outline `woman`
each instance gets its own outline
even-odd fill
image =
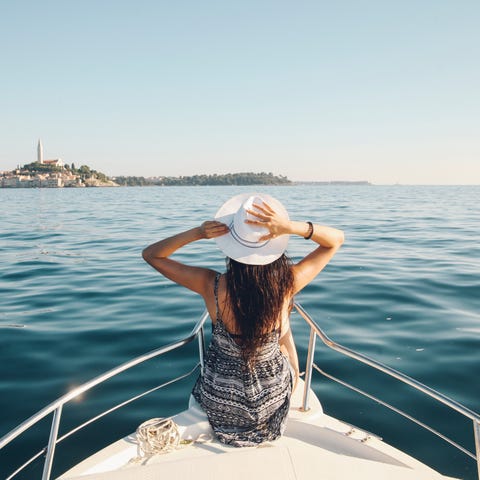
[[[304,288],[327,264],[344,241],[343,232],[334,228],[289,220],[288,214],[280,202],[266,194],[241,194],[232,198],[221,207],[213,220],[148,246],[143,252],[143,258],[164,276],[202,296],[213,323],[212,340],[206,356],[203,375],[199,377],[192,394],[204,410],[217,437],[221,442],[235,446],[251,446],[278,438],[283,433],[289,408],[290,397],[299,377],[298,360],[289,320],[294,295]],[[194,241],[214,238],[227,258],[227,271],[223,274],[210,269],[185,265],[169,258],[176,250]],[[297,235],[318,244],[317,248],[295,265],[285,255],[289,235]]]

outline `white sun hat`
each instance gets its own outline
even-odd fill
[[[241,263],[255,265],[265,265],[271,263],[280,257],[285,251],[288,245],[289,235],[283,235],[269,240],[259,241],[261,237],[269,233],[267,228],[245,223],[245,219],[258,220],[258,218],[250,214],[246,210],[256,210],[253,204],[261,205],[266,202],[275,212],[288,219],[288,213],[284,206],[277,200],[269,195],[261,193],[245,193],[233,197],[223,204],[216,214],[214,219],[227,225],[230,229],[229,233],[215,238],[216,243],[225,255]]]

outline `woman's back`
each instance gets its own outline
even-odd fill
[[[213,327],[212,338],[206,357],[203,374],[198,380],[192,392],[195,398],[205,411],[216,435],[222,442],[235,446],[251,446],[278,438],[282,434],[289,408],[289,401],[292,389],[292,376],[287,359],[280,351],[278,330],[265,334],[260,345],[249,359],[244,354],[244,349],[238,336],[229,333],[218,309],[215,323]],[[220,275],[215,276],[215,299],[218,300],[218,280]]]
[[[213,323],[217,322],[217,317],[220,316],[223,324],[226,329],[232,336],[238,344],[241,344],[242,330],[240,323],[235,316],[234,311],[229,301],[229,290],[227,286],[227,277],[225,274],[218,277],[217,291],[215,297],[215,305],[213,302],[209,311]],[[283,304],[274,321],[270,324],[265,326],[263,330],[257,334],[264,335],[273,332],[281,332],[282,326],[287,322],[293,299],[292,295],[284,296]],[[252,316],[257,318],[257,315]]]

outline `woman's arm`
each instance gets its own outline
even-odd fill
[[[295,293],[299,292],[317,276],[329,262],[344,242],[344,234],[341,230],[331,227],[315,224],[313,224],[313,232],[310,240],[318,244],[318,247],[292,267],[293,269],[295,281],[294,289]],[[304,222],[292,222],[291,228],[291,232],[305,238],[311,231],[309,223]]]
[[[294,288],[294,293],[298,292],[314,279],[318,274],[328,263],[345,240],[343,231],[331,227],[315,224],[310,225],[308,222],[300,222],[287,219],[279,215],[267,204],[263,202],[263,205],[253,205],[257,210],[249,210],[247,211],[259,220],[246,220],[246,223],[261,226],[268,229],[269,233],[259,239],[266,240],[277,237],[284,234],[291,234],[306,237],[310,236],[310,240],[318,244],[317,248],[292,267],[295,279]]]
[[[286,332],[282,335],[279,341],[281,351],[287,358],[294,372],[293,387],[292,392],[294,391],[298,383],[299,375],[299,368],[298,357],[297,352],[292,333],[289,323],[288,324],[288,328]]]
[[[211,288],[212,279],[215,273],[211,270],[199,267],[192,267],[173,260],[168,257],[180,248],[190,243],[203,239],[215,238],[228,232],[228,227],[222,223],[215,221],[206,221],[201,226],[183,232],[159,241],[150,245],[143,250],[142,255],[145,261],[162,274],[171,280],[204,296],[206,291]]]

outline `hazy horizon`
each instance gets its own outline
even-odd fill
[[[300,178],[294,179],[285,175],[288,179],[294,183],[363,183],[368,183],[373,186],[478,186],[480,183],[409,183],[403,182],[381,183],[372,182],[370,179],[361,179],[351,180],[339,178],[333,179],[310,179]],[[215,175],[249,173],[263,173],[259,171],[251,171],[247,172],[241,171],[227,171],[223,172],[213,172],[208,174],[204,172],[188,173],[180,175],[173,175],[157,174],[149,175],[127,174],[121,174],[107,175],[111,178],[126,177],[132,176],[133,177],[155,178],[162,177],[179,177],[184,176],[188,177],[192,176],[211,175]],[[86,165],[95,170],[100,171],[95,165]],[[282,175],[275,172],[270,172],[268,171],[264,173],[271,173],[276,176]],[[0,172],[5,171],[5,172],[17,169],[17,166],[9,170],[0,170]],[[86,163],[80,162],[75,166],[77,168]],[[24,164],[19,164],[21,168]],[[32,162],[36,162],[35,158]]]

